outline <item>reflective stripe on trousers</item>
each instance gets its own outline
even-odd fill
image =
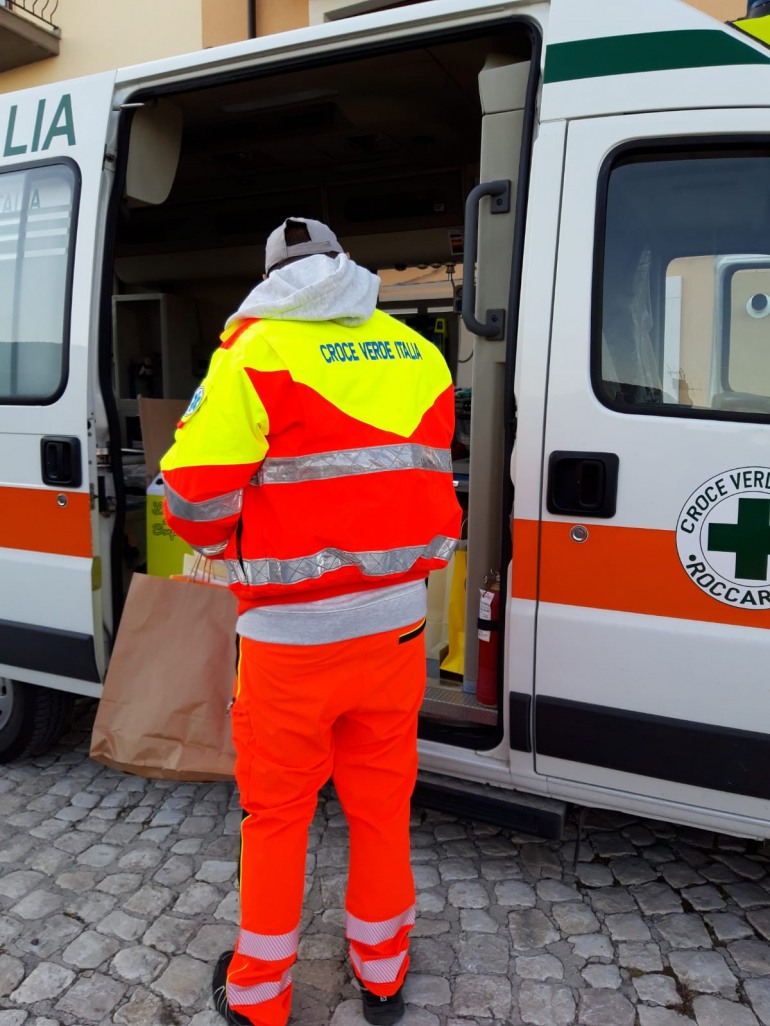
[[[448,562],[457,544],[455,539],[439,536],[424,546],[414,546],[380,551],[350,552],[339,549],[325,549],[313,554],[293,559],[281,560],[273,558],[234,560],[226,560],[230,582],[254,586],[273,584],[294,584],[305,580],[318,579],[326,573],[345,567],[357,567],[365,576],[374,577],[407,572],[422,558],[427,560],[438,559]]]
[[[258,1005],[277,997],[285,991],[291,984],[291,970],[286,970],[277,981],[270,981],[245,987],[227,981],[227,999],[230,1006],[241,1008]]]
[[[236,949],[238,953],[265,961],[276,961],[295,956],[298,948],[299,932],[299,926],[297,928],[287,933],[279,935],[261,934],[242,929],[239,934]]]

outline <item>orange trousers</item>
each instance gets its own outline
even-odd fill
[[[417,718],[425,687],[424,621],[410,627],[331,644],[308,646],[277,645],[242,638],[232,726],[236,757],[236,778],[245,815],[242,823],[240,892],[241,927],[227,979],[228,1003],[257,1026],[284,1026],[290,1014],[292,965],[296,958],[304,885],[308,830],[316,808],[318,791],[331,777],[348,822],[350,855],[346,900],[346,917],[351,965],[357,977],[371,992],[388,997],[401,987],[408,965],[408,935],[414,923],[415,895],[410,860],[410,803],[417,772]]]

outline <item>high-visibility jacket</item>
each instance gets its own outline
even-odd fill
[[[169,526],[202,553],[225,558],[232,588],[241,599],[241,608],[283,601],[305,601],[422,578],[448,562],[459,534],[461,514],[454,492],[450,450],[454,421],[454,392],[448,369],[439,349],[396,320],[379,311],[359,327],[343,327],[339,323],[248,319],[226,330],[207,375],[178,426],[173,446],[160,462],[166,489],[165,513]]]

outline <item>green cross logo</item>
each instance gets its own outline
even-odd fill
[[[708,547],[709,551],[735,553],[735,577],[740,579],[766,581],[768,577],[768,560],[770,556],[770,499],[750,498],[739,498],[738,524],[711,523],[708,528]]]

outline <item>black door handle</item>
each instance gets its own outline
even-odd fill
[[[42,478],[44,483],[56,487],[66,487],[79,488],[82,482],[82,471],[80,441],[78,437],[72,436],[44,436],[41,440],[41,462]]]
[[[547,495],[547,509],[551,513],[581,517],[612,518],[616,512],[619,459],[615,453],[556,451],[549,456]]]

